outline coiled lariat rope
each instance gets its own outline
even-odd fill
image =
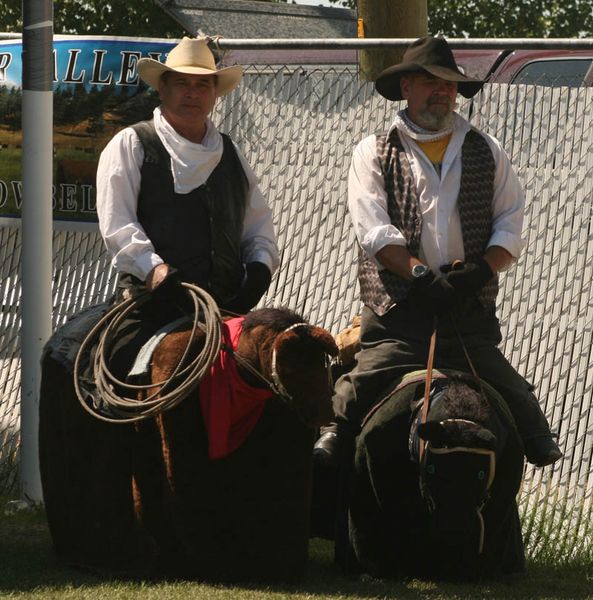
[[[191,333],[181,359],[170,377],[159,382],[142,385],[132,384],[118,380],[108,369],[106,354],[119,327],[130,313],[149,300],[149,293],[122,301],[111,308],[93,328],[80,346],[74,365],[74,386],[79,402],[86,411],[96,418],[109,423],[130,423],[153,417],[175,407],[196,388],[219,354],[222,344],[222,318],[216,302],[206,291],[192,284],[180,283],[193,302],[193,320]],[[84,391],[80,381],[80,369],[93,341],[99,339],[91,367],[97,394],[102,406],[96,408],[92,397]],[[205,343],[198,355],[186,364],[192,343],[199,329],[205,333]],[[128,393],[119,396],[122,390]]]

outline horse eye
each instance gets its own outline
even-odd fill
[[[478,473],[478,478],[479,480],[483,480],[485,477],[485,472],[482,470],[481,469]]]

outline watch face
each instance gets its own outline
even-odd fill
[[[429,269],[426,265],[422,264],[416,264],[412,269],[412,276],[415,278],[419,278],[424,276],[428,273]]]

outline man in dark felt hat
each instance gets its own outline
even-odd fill
[[[314,449],[319,461],[332,462],[354,440],[365,416],[387,386],[407,372],[426,367],[429,339],[436,323],[437,339],[435,362],[436,368],[471,370],[457,335],[458,330],[478,375],[497,389],[508,402],[524,443],[527,460],[539,466],[551,464],[563,456],[550,433],[549,426],[530,384],[514,370],[497,347],[502,338],[495,310],[499,273],[514,264],[524,245],[521,235],[524,209],[524,195],[506,154],[497,140],[477,129],[455,112],[457,93],[471,99],[484,83],[462,74],[444,37],[425,37],[414,42],[405,52],[402,63],[388,68],[379,75],[375,85],[378,93],[391,100],[406,100],[406,108],[398,111],[389,131],[367,137],[355,148],[349,174],[349,210],[360,247],[359,278],[363,308],[361,323],[361,348],[354,369],[337,381],[334,399],[335,424],[324,430]]]

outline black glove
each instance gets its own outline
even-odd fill
[[[271,281],[271,273],[268,267],[264,264],[260,262],[252,262],[247,264],[245,268],[246,274],[242,285],[235,299],[226,307],[229,311],[241,314],[246,313],[256,305],[267,290]]]
[[[484,258],[480,258],[475,262],[467,262],[460,265],[446,265],[441,267],[441,271],[446,274],[446,280],[460,297],[466,298],[474,294],[484,287],[492,278],[494,274],[490,266]]]
[[[177,269],[169,266],[168,272],[166,277],[151,293],[152,299],[156,302],[171,303],[183,296],[184,289],[182,288]]]
[[[442,277],[437,278],[433,272],[429,270],[424,276],[414,279],[408,295],[409,301],[423,311],[441,314],[451,310],[456,301],[456,296],[455,291],[446,278]]]

